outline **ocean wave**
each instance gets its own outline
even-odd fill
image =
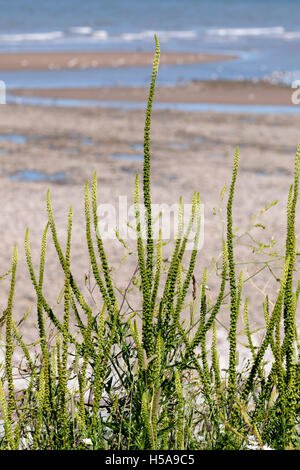
[[[231,38],[236,39],[244,37],[256,37],[275,38],[289,40],[294,40],[300,38],[300,31],[288,31],[282,26],[274,26],[276,27],[246,28],[212,28],[206,31],[208,36],[213,36],[221,38]]]
[[[278,27],[274,27],[252,28],[212,28],[206,32],[210,35],[215,35],[224,37],[229,36],[233,37],[254,36],[268,36],[281,35],[285,33],[285,28],[280,26]]]
[[[283,39],[290,40],[300,39],[300,31],[292,31],[290,32],[285,32],[283,36]]]
[[[132,41],[138,41],[153,40],[156,33],[161,41],[167,41],[173,39],[195,39],[197,35],[196,31],[192,30],[182,31],[161,31],[147,30],[139,32],[130,32],[112,36],[105,30],[98,30],[88,26],[75,26],[69,28],[65,31],[56,31],[37,33],[4,34],[0,35],[0,42],[5,43],[21,43],[24,41],[31,42],[48,41],[50,42],[54,40],[61,39],[69,41],[73,39],[82,38],[86,41],[90,40],[92,42],[96,41],[119,40],[131,42]]]
[[[290,86],[291,86],[294,81],[299,80],[300,74],[300,70],[296,71],[289,71],[277,70],[279,71],[275,71],[268,75],[264,77],[264,80],[271,82],[269,83],[280,84],[284,84]]]
[[[92,37],[95,38],[102,40],[107,40],[109,37],[108,33],[106,32],[108,31],[102,30],[95,30],[97,31],[92,31]]]
[[[0,41],[5,42],[10,42],[15,43],[13,42],[34,41],[44,41],[62,38],[65,34],[61,31],[51,31],[53,32],[37,33],[33,33],[11,34],[4,34],[0,35]]]
[[[179,31],[162,31],[146,30],[141,32],[128,33],[124,33],[119,37],[126,41],[131,41],[142,40],[153,39],[155,33],[161,41],[172,39],[195,39],[197,36],[197,32],[193,30]]]
[[[75,26],[77,27],[73,27],[69,28],[69,32],[74,34],[83,35],[90,35],[93,31],[92,27],[88,26]]]
[[[29,43],[62,42],[75,43],[79,41],[95,43],[95,42],[110,41],[114,42],[118,41],[131,42],[153,41],[155,33],[161,42],[176,40],[188,41],[198,39],[202,41],[219,43],[229,41],[238,41],[245,38],[279,39],[289,41],[295,41],[300,39],[300,30],[293,31],[286,30],[283,26],[265,27],[239,28],[207,28],[203,27],[198,30],[147,30],[110,35],[108,31],[103,29],[96,29],[87,25],[82,26],[73,26],[68,28],[64,31],[57,31],[22,33],[0,34],[0,44],[21,44],[22,42]]]

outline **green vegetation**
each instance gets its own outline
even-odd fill
[[[2,277],[12,276],[7,307],[0,320],[5,335],[1,368],[0,393],[1,416],[0,449],[238,449],[300,449],[300,363],[298,355],[296,308],[300,291],[300,282],[297,278],[295,221],[300,165],[300,144],[296,153],[294,179],[288,198],[286,249],[283,260],[276,298],[273,303],[266,297],[261,309],[266,325],[260,347],[256,346],[252,331],[248,297],[244,299],[243,289],[247,279],[239,272],[234,250],[237,237],[234,233],[232,212],[240,153],[235,154],[231,186],[228,192],[226,234],[221,242],[222,254],[215,267],[220,279],[220,287],[214,302],[209,298],[206,287],[208,272],[205,268],[198,296],[196,291],[194,273],[201,222],[199,193],[194,195],[190,220],[186,228],[183,224],[183,213],[179,210],[178,231],[171,258],[163,257],[163,242],[161,236],[154,244],[150,186],[150,138],[151,112],[159,61],[159,44],[156,37],[156,53],[146,115],[144,148],[143,195],[145,209],[146,240],[143,239],[138,175],[135,186],[135,209],[137,240],[137,267],[120,304],[98,227],[97,178],[95,174],[91,188],[85,184],[85,212],[86,238],[92,273],[102,301],[101,306],[95,305],[79,289],[71,271],[72,207],[68,215],[66,251],[59,241],[49,193],[47,197],[48,223],[42,236],[39,271],[33,264],[28,229],[25,238],[25,253],[30,277],[36,293],[36,308],[39,337],[34,344],[27,345],[23,342],[21,329],[27,315],[16,325],[13,314],[13,303],[18,254],[14,248],[11,271]],[[63,319],[48,303],[43,290],[47,239],[50,232],[65,279],[60,301],[63,305]],[[221,309],[227,309],[229,322],[228,343],[229,360],[228,369],[221,369],[218,351],[217,325]],[[133,288],[141,299],[142,311],[135,307],[125,308],[128,290]],[[248,362],[242,366],[238,359],[238,351],[242,346],[251,354]],[[187,253],[186,246],[191,228],[195,227],[194,249]],[[21,349],[24,357],[20,367],[14,365],[14,352]],[[243,346],[239,339],[238,318],[244,319]],[[16,387],[16,373],[23,377],[22,387]],[[256,242],[257,251],[273,247]],[[272,352],[273,360],[267,364],[264,356]],[[51,339],[46,326],[52,324]],[[252,226],[265,228],[254,220]],[[263,263],[270,268],[271,261]]]

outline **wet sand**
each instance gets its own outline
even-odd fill
[[[19,319],[31,308],[31,312],[22,327],[24,339],[34,339],[36,335],[35,293],[30,280],[25,260],[24,245],[25,230],[28,226],[34,265],[38,271],[41,236],[47,220],[46,209],[46,191],[50,189],[59,238],[65,250],[68,206],[72,205],[74,214],[71,257],[71,271],[87,299],[94,305],[84,280],[90,269],[85,237],[84,204],[84,187],[86,180],[91,181],[95,170],[98,176],[99,202],[117,205],[119,195],[128,196],[128,205],[133,202],[135,173],[142,172],[142,154],[144,111],[97,108],[48,108],[13,105],[0,107],[0,152],[1,242],[0,246],[1,274],[9,270],[14,243],[19,248],[19,261],[14,309],[14,318]],[[274,200],[280,201],[258,221],[266,225],[267,229],[255,228],[254,233],[260,241],[270,242],[272,235],[277,242],[273,250],[281,250],[285,242],[286,204],[292,177],[295,150],[299,139],[300,116],[193,113],[155,110],[153,114],[151,139],[152,145],[152,199],[154,203],[177,203],[181,195],[185,204],[191,202],[194,190],[198,190],[205,207],[205,223],[204,246],[200,251],[195,272],[198,290],[205,265],[212,268],[212,261],[220,252],[222,241],[222,221],[214,213],[214,207],[218,207],[222,188],[230,183],[232,163],[236,146],[240,145],[240,167],[234,209],[234,223],[240,235],[246,230],[252,215]],[[262,302],[264,298],[261,291],[269,292],[271,300],[279,287],[269,270],[265,269],[260,276],[245,284],[245,292],[250,294],[250,316],[253,327],[263,323]],[[47,252],[44,294],[57,314],[61,316],[63,305],[57,303],[64,281],[61,269],[49,234]],[[136,266],[136,255],[131,255],[121,264],[126,251],[119,242],[106,240],[105,244],[116,285],[124,290]],[[241,263],[246,258],[256,259],[252,252],[250,239],[245,237],[235,251]],[[0,307],[5,310],[9,288],[9,279],[1,280]],[[50,180],[21,181],[23,170],[49,176]],[[213,300],[218,292],[219,279],[212,274],[208,279],[209,295]],[[136,288],[129,295],[138,311],[140,305]],[[262,265],[242,265],[245,276]],[[228,310],[224,310],[219,318],[228,325]],[[100,306],[101,301],[95,288],[94,296]],[[225,329],[219,340],[225,343],[226,335]],[[298,216],[297,229],[299,234],[300,220]],[[11,141],[5,139],[4,135],[11,136]],[[169,245],[163,248],[168,253]],[[192,298],[189,292],[187,302]],[[133,249],[135,244],[129,241]]]
[[[292,105],[291,99],[293,90],[287,86],[277,84],[273,84],[263,81],[254,82],[240,81],[219,81],[196,81],[180,86],[158,87],[156,91],[155,98],[156,102],[204,103],[225,104],[268,105]],[[34,97],[58,99],[88,100],[105,101],[123,101],[146,102],[148,91],[147,87],[103,87],[99,88],[69,88],[47,89],[14,89],[9,93],[18,96]]]
[[[109,52],[104,51],[96,52],[82,52],[45,52],[41,53],[37,52],[27,53],[0,53],[0,70],[14,70],[29,69],[34,70],[57,69],[78,69],[112,67],[123,67],[152,65],[153,59],[153,52],[146,52],[142,51],[136,52],[127,52],[129,51],[119,52],[115,51]],[[161,65],[190,64],[222,61],[234,59],[236,56],[223,54],[197,53],[163,52],[161,55]]]

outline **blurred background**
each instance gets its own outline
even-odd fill
[[[179,0],[152,1],[124,0],[104,1],[98,0],[69,0],[48,2],[43,0],[16,0],[2,3],[0,22],[0,52],[101,51],[153,51],[153,33],[158,35],[163,51],[184,52],[207,52],[237,56],[236,60],[223,62],[217,65],[211,63],[203,65],[196,64],[162,67],[158,84],[173,85],[191,80],[216,79],[261,79],[289,84],[300,76],[299,71],[300,67],[296,58],[300,47],[299,0],[259,0],[188,0],[183,2]],[[71,87],[124,85],[137,86],[148,85],[149,67],[125,67],[104,71],[93,65],[93,69],[67,71],[76,65],[73,60],[65,70],[53,70],[33,73],[29,70],[23,73],[6,71],[1,78],[6,81],[8,89],[15,87]],[[22,67],[27,68],[25,58]]]
[[[153,112],[151,138],[152,160],[152,202],[174,204],[182,196],[185,203],[190,203],[194,190],[198,190],[205,207],[205,237],[196,271],[196,282],[200,284],[204,267],[216,259],[222,248],[222,214],[219,210],[221,189],[230,182],[235,146],[240,148],[240,169],[234,209],[234,223],[241,238],[237,253],[241,258],[255,255],[255,242],[246,234],[251,217],[273,201],[279,200],[258,222],[266,225],[266,231],[256,226],[253,236],[270,248],[261,251],[261,260],[245,267],[245,271],[262,267],[260,278],[247,284],[257,292],[250,300],[250,311],[258,325],[262,318],[261,302],[274,277],[267,260],[276,252],[280,253],[285,241],[285,211],[288,192],[292,179],[295,151],[299,140],[300,106],[292,103],[292,82],[300,78],[300,2],[296,0],[127,0],[51,0],[14,0],[0,3],[0,79],[6,83],[6,105],[0,105],[0,181],[1,275],[9,270],[14,242],[19,246],[19,264],[15,306],[15,317],[21,317],[35,302],[35,294],[28,275],[24,252],[25,229],[29,227],[33,258],[38,267],[41,236],[47,220],[46,193],[49,187],[61,242],[65,242],[68,207],[72,204],[74,213],[72,272],[80,286],[85,290],[85,277],[90,270],[85,238],[83,195],[85,182],[97,171],[100,201],[118,205],[118,195],[127,196],[129,204],[133,197],[135,174],[143,169],[143,131],[147,96],[155,45],[154,34],[158,36],[162,52]],[[49,239],[44,295],[56,309],[63,282],[63,276],[54,250]],[[131,255],[123,265],[124,248],[114,241],[106,243],[107,251],[116,281],[121,290],[125,288],[136,265]],[[216,296],[219,280],[212,268],[208,283],[210,295]],[[1,281],[0,308],[6,307],[9,282]],[[34,337],[35,313],[28,317],[26,336]]]

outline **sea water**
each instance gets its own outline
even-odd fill
[[[232,54],[238,56],[236,60],[190,65],[162,66],[158,79],[159,84],[171,84],[181,83],[194,79],[257,79],[261,78],[288,83],[300,78],[300,65],[298,60],[300,47],[300,0],[163,0],[142,1],[138,0],[84,0],[15,0],[11,2],[1,2],[0,29],[0,52],[53,51],[123,50],[136,51],[154,49],[154,32],[158,35],[163,51],[184,51]],[[0,73],[0,78],[6,82],[8,88],[25,86],[29,87],[96,86],[125,84],[135,86],[149,85],[150,67],[127,67],[129,68],[62,71],[58,70],[29,72],[23,71]]]

